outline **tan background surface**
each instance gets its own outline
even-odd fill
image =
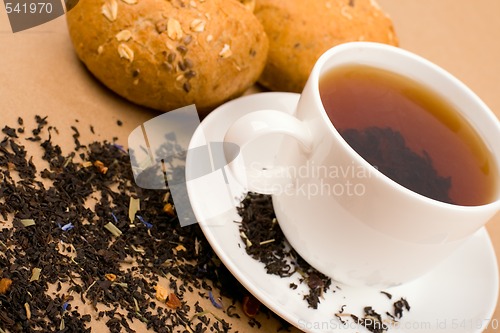
[[[123,145],[131,130],[146,120],[154,117],[157,113],[134,106],[120,99],[98,84],[85,70],[74,56],[66,31],[64,17],[37,28],[15,34],[11,32],[4,9],[0,6],[0,125],[9,124],[13,127],[18,116],[31,121],[34,114],[49,115],[50,123],[60,129],[59,139],[68,152],[73,146],[69,126],[76,124],[74,120],[79,119],[78,127],[82,135],[82,141],[110,139],[116,136]],[[380,4],[393,18],[402,47],[428,58],[446,69],[469,85],[493,110],[500,118],[500,0],[379,0]],[[487,225],[498,256],[500,257],[500,214]],[[245,333],[253,330],[244,323],[235,322],[234,327]],[[269,322],[259,332],[275,332],[276,323]],[[493,318],[500,320],[500,310],[498,306]],[[90,123],[95,127],[96,134],[92,135],[89,128]],[[120,128],[115,122],[119,119],[124,122]],[[488,333],[498,332],[489,328]]]

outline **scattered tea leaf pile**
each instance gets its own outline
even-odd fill
[[[141,332],[147,329],[157,332],[199,333],[204,332],[229,332],[232,326],[215,312],[224,311],[227,317],[240,318],[235,300],[241,300],[243,312],[249,317],[249,325],[259,328],[261,324],[253,318],[259,312],[267,312],[257,300],[248,294],[220,262],[209,245],[197,224],[180,227],[169,191],[147,190],[135,187],[128,153],[115,143],[97,142],[87,145],[81,143],[78,128],[72,127],[75,150],[66,155],[52,139],[58,130],[48,125],[47,118],[36,116],[36,127],[27,138],[23,119],[19,118],[17,128],[5,126],[2,130],[4,137],[0,145],[0,332],[91,332],[96,321],[104,323],[111,332]],[[317,308],[322,296],[331,286],[331,280],[311,267],[288,246],[276,220],[269,196],[249,193],[237,210],[242,217],[241,235],[250,256],[264,263],[268,273],[286,277],[298,272],[310,291],[304,298],[310,307]],[[374,333],[378,332],[371,323],[377,316],[373,309],[366,307],[364,317],[348,316]],[[394,320],[401,318],[404,309],[409,310],[409,304],[402,299],[394,303],[394,314],[386,313]],[[233,300],[231,305],[224,304],[215,294],[226,296]],[[187,302],[189,294],[194,294],[201,302]],[[28,151],[23,142],[36,146],[37,152]],[[41,161],[30,157],[39,153],[43,156]],[[338,312],[338,318],[348,315]],[[208,304],[211,308],[203,307],[201,303]]]
[[[212,292],[212,286],[218,287],[217,293],[241,300],[244,294],[241,287],[220,263],[197,225],[180,227],[169,192],[140,189],[134,185],[129,156],[120,146],[107,142],[82,145],[79,140],[80,135],[76,127],[72,127],[75,150],[66,156],[51,138],[58,130],[49,126],[46,118],[36,117],[37,126],[30,137],[24,137],[24,121],[19,119],[17,129],[6,126],[3,130],[4,136],[0,147],[0,332],[89,332],[94,321],[104,322],[111,332],[135,332],[133,326],[139,324],[156,332],[228,332],[231,324],[211,313],[212,309],[224,306]],[[44,161],[35,163],[24,144],[26,139],[41,147]],[[195,293],[199,299],[214,300],[214,308],[203,309],[200,303],[190,304],[185,300],[186,293]],[[238,316],[234,311],[235,306],[226,304],[228,316]],[[94,308],[93,314],[83,314],[82,306]]]
[[[275,215],[271,196],[252,192],[248,192],[237,209],[242,219],[239,229],[241,239],[245,245],[245,249],[248,255],[264,264],[267,273],[285,278],[297,273],[301,275],[299,282],[307,285],[309,293],[303,296],[309,307],[317,309],[324,294],[332,285],[332,280],[312,267],[304,260],[299,255],[288,243],[279,225]],[[365,306],[363,317],[344,313],[345,304],[335,316],[342,324],[347,324],[345,317],[352,319],[355,324],[365,327],[369,332],[380,333],[387,331],[390,327],[386,323],[395,323],[402,318],[404,310],[409,311],[410,306],[406,299],[402,298],[392,304],[394,313],[386,312],[386,320],[370,306]],[[381,292],[391,301],[392,295],[383,291]],[[289,288],[294,289],[298,287],[295,283],[291,283]]]
[[[330,288],[332,280],[316,270],[304,261],[297,253],[294,249],[289,246],[283,233],[277,221],[272,204],[271,196],[250,192],[246,196],[242,201],[241,205],[237,208],[242,220],[240,227],[241,237],[246,246],[246,252],[255,259],[263,263],[268,274],[273,274],[282,277],[288,277],[297,272],[302,276],[301,281],[307,284],[309,288],[309,293],[303,297],[312,308],[317,308],[322,294]],[[291,285],[291,289],[297,286]]]

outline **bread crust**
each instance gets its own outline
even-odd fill
[[[92,74],[114,92],[135,103],[155,109],[169,111],[186,105],[195,104],[201,113],[206,113],[224,102],[241,94],[257,80],[264,67],[268,50],[268,41],[262,26],[252,13],[236,0],[85,0],[81,0],[66,16],[70,36],[78,56]]]
[[[267,64],[258,82],[271,90],[297,92],[301,92],[314,65],[320,55],[335,45],[351,41],[374,41],[398,46],[398,42],[391,19],[385,14],[374,0],[256,0],[255,14],[263,25],[269,39],[270,47]]]

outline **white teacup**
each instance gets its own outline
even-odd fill
[[[312,266],[336,280],[349,285],[387,287],[401,284],[416,278],[429,271],[487,222],[500,208],[500,189],[498,180],[500,173],[500,125],[498,119],[470,89],[443,69],[420,57],[402,49],[377,43],[353,42],[334,47],[321,56],[312,71],[293,116],[278,111],[264,110],[246,114],[230,126],[224,141],[238,144],[242,149],[241,157],[231,162],[230,167],[236,178],[253,191],[273,194],[273,202],[278,221],[291,246]],[[450,101],[480,135],[493,157],[496,176],[495,197],[487,204],[476,206],[461,206],[440,202],[418,194],[396,183],[375,169],[347,144],[330,120],[323,106],[318,87],[320,78],[330,69],[347,64],[362,64],[391,71],[421,82]],[[245,147],[254,140],[265,136],[271,140],[277,137],[267,134],[285,134],[273,168],[262,168],[258,161],[245,161]],[[300,170],[319,169],[334,166],[339,170],[356,170],[356,172],[339,172],[336,177],[327,177],[323,174],[301,176]],[[337,186],[338,194],[316,192],[326,184],[332,189]],[[291,175],[282,171],[292,169],[298,171]],[[343,184],[344,193],[339,192],[338,184]],[[346,184],[352,185],[348,194]]]

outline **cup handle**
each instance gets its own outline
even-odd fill
[[[255,140],[265,135],[272,134],[282,134],[296,139],[300,144],[303,153],[307,154],[311,151],[313,142],[312,134],[307,126],[300,120],[293,116],[281,111],[273,110],[260,110],[246,114],[238,119],[230,126],[225,135],[224,139],[224,143],[232,143],[238,145],[240,153],[238,157],[232,156],[228,156],[225,150],[226,160],[232,161],[229,165],[232,174],[238,182],[251,191],[266,194],[276,194],[277,190],[282,188],[276,184],[283,185],[283,179],[279,180],[278,174],[283,176],[282,166],[276,166],[271,169],[259,170],[250,168],[248,164],[245,164],[243,154],[244,148]],[[260,161],[251,161],[254,163]]]

